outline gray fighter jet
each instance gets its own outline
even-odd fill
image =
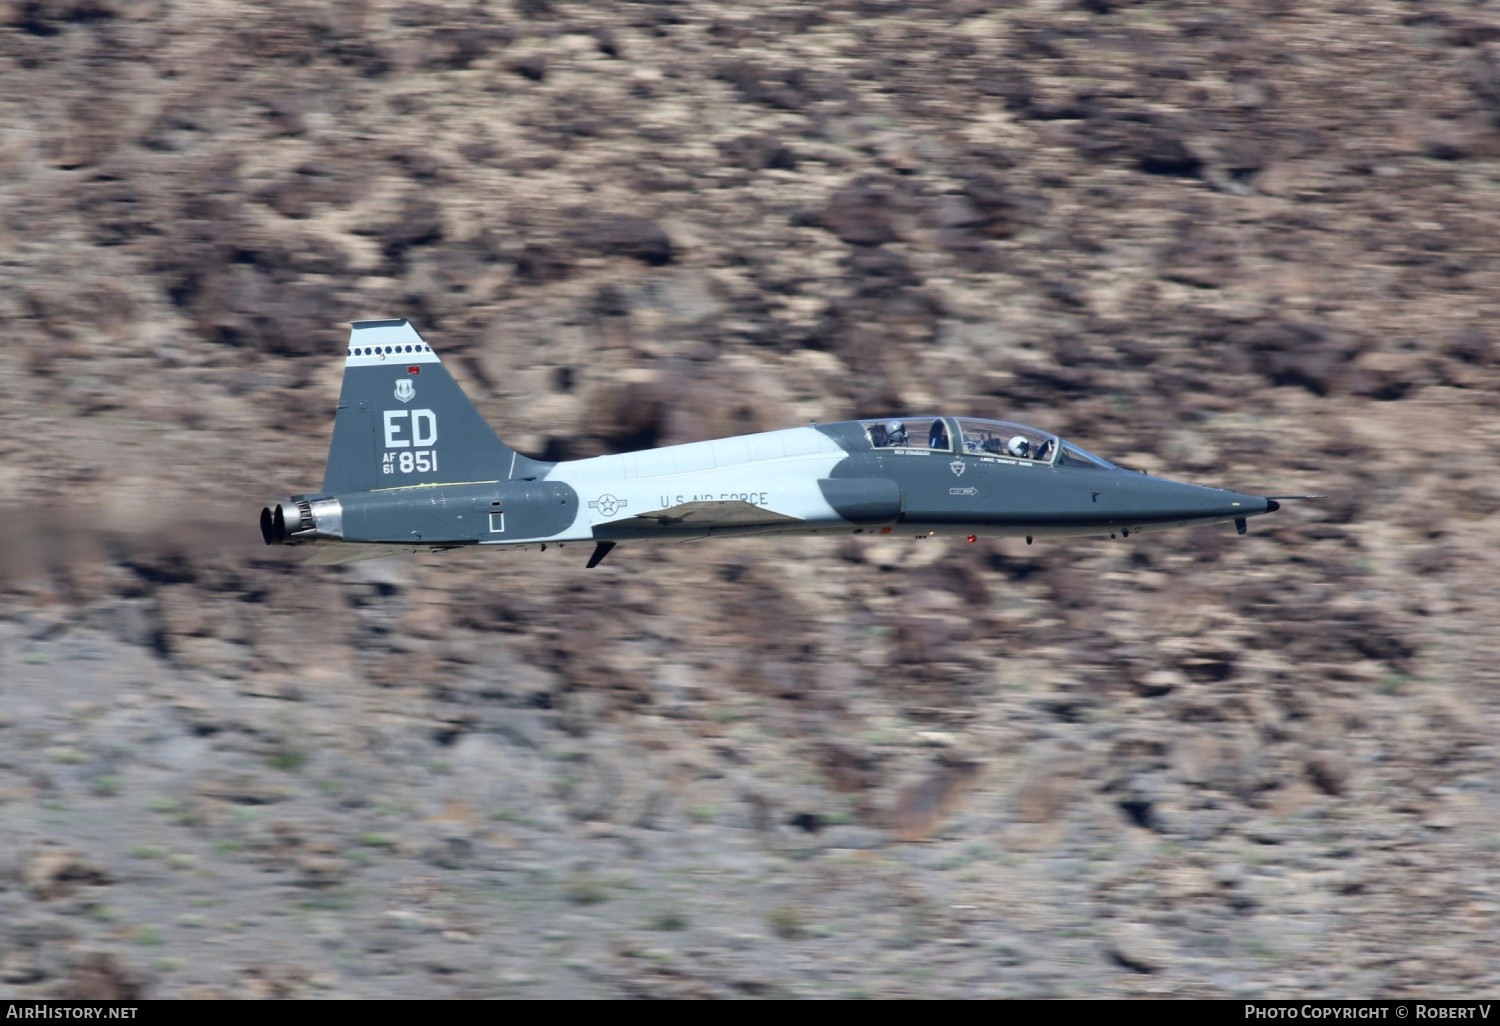
[[[265,543],[320,546],[308,563],[332,565],[401,551],[438,550],[471,545],[522,548],[593,546],[587,566],[593,568],[618,544],[757,534],[941,536],[1104,536],[1203,524],[1233,523],[1243,535],[1248,518],[1278,510],[1277,499],[1170,481],[1119,467],[1047,432],[1010,422],[938,415],[892,417],[808,426],[571,461],[543,462],[521,455],[503,443],[406,319],[354,322],[345,362],[345,372],[322,489],[266,507],[259,518]]]

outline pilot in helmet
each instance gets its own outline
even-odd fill
[[[1029,458],[1030,450],[1030,446],[1028,440],[1023,436],[1018,435],[1012,437],[1007,444],[1007,451],[1012,455],[1018,458]]]
[[[892,445],[904,445],[908,440],[907,432],[903,422],[899,420],[894,420],[889,422],[885,425],[885,429],[888,440]]]

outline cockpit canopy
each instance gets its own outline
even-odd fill
[[[912,449],[939,452],[951,452],[980,457],[989,456],[1007,460],[1023,460],[1061,466],[1103,469],[1113,468],[1112,464],[1048,433],[1018,423],[971,418],[927,417],[898,417],[861,421],[873,448]]]
[[[1057,447],[1058,441],[1055,436],[1015,423],[964,418],[958,418],[957,423],[961,432],[962,451],[969,454],[999,456],[1050,463]]]
[[[945,419],[932,417],[898,418],[861,422],[865,428],[873,446],[877,448],[904,448],[952,451],[949,426]]]

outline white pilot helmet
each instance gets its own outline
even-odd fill
[[[905,437],[906,431],[904,424],[901,420],[892,420],[885,425],[885,429],[888,436],[894,438],[900,438]]]
[[[1007,451],[1014,456],[1021,458],[1026,458],[1029,454],[1030,445],[1027,439],[1023,436],[1018,435],[1012,437],[1007,444]]]

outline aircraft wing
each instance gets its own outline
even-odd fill
[[[697,527],[704,528],[753,526],[802,522],[797,518],[777,513],[741,500],[695,501],[682,503],[666,509],[639,514],[635,518],[654,521],[665,527]]]

